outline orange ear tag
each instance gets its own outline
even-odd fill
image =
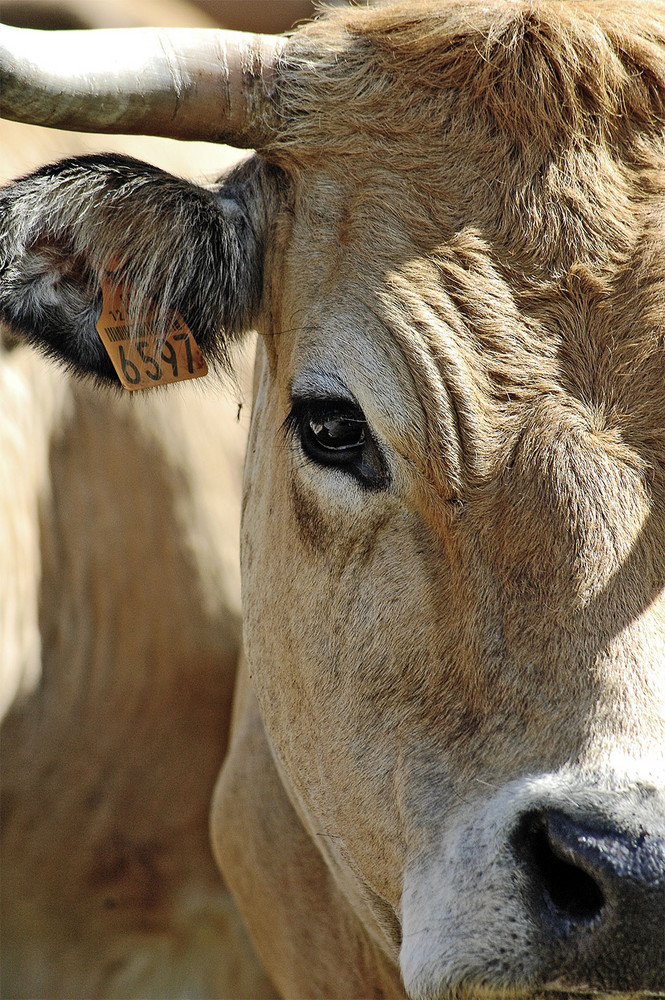
[[[131,340],[127,318],[126,305],[129,299],[130,283],[126,280],[111,283],[113,272],[106,271],[100,279],[103,298],[102,312],[96,324],[98,333],[124,388],[128,390],[144,389],[188,379],[202,377],[208,374],[208,368],[191,331],[181,316],[175,311],[169,314],[167,330],[160,348],[154,334],[148,332],[142,337]],[[151,329],[150,309],[147,316],[146,329]]]

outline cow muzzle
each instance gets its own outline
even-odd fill
[[[544,973],[548,986],[575,988],[582,979],[606,990],[649,991],[665,990],[665,836],[644,830],[639,823],[628,829],[612,826],[606,816],[591,815],[579,817],[560,810],[549,809],[526,816],[520,825],[513,844],[516,866],[522,866],[528,909],[539,926],[549,930],[550,968]]]
[[[598,992],[635,997],[665,995],[665,791],[649,785],[585,779],[569,774],[517,781],[465,815],[428,855],[413,862],[407,870],[403,900],[402,972],[409,996],[417,1000],[462,996],[488,997],[507,989],[516,997],[537,997],[550,990],[569,995]]]

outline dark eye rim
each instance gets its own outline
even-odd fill
[[[291,410],[284,423],[285,432],[292,440],[297,441],[308,459],[324,468],[338,469],[355,477],[362,486],[368,489],[382,489],[388,484],[389,478],[387,465],[372,435],[367,421],[361,409],[356,403],[344,398],[308,397],[293,397]],[[363,431],[362,438],[356,443],[335,447],[324,446],[314,436],[310,426],[313,420],[321,421],[332,416],[341,416],[349,422],[360,425]]]

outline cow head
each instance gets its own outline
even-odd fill
[[[19,331],[84,370],[111,377],[94,332],[100,267],[119,256],[135,282],[134,321],[147,297],[182,311],[208,353],[223,360],[229,339],[254,325],[260,333],[242,529],[243,600],[248,682],[239,693],[234,744],[219,784],[212,822],[217,855],[278,988],[295,995],[401,995],[400,975],[410,998],[616,993],[639,996],[665,993],[665,7],[512,2],[472,3],[438,1],[338,12],[291,37],[259,89],[270,108],[228,134],[250,136],[260,153],[222,184],[205,192],[133,161],[79,160],[43,170],[5,191],[1,312]]]

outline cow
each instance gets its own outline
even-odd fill
[[[109,295],[123,295],[124,320],[154,372],[172,362],[170,331],[185,324],[209,363],[224,369],[233,343],[258,330],[253,407],[244,474],[241,551],[244,658],[238,669],[230,746],[212,798],[211,833],[217,860],[276,989],[285,997],[377,997],[419,1000],[665,995],[665,4],[614,0],[416,0],[334,10],[283,38],[201,33],[50,38],[7,32],[3,114],[57,126],[223,140],[256,152],[216,185],[198,186],[117,154],[70,158],[21,178],[2,193],[1,314],[17,335],[95,382],[119,383],[96,326]]]

